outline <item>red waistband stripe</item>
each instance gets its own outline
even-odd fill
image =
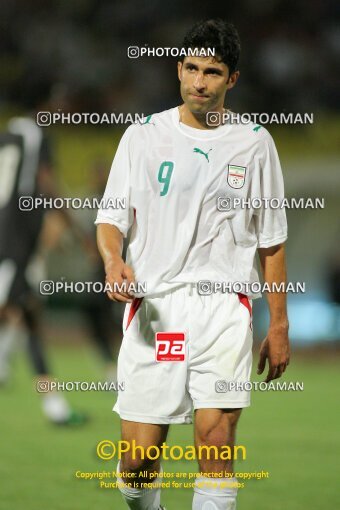
[[[131,322],[138,310],[143,300],[143,297],[139,298],[134,298],[131,304],[130,310],[129,311],[129,315],[127,321],[126,329],[128,328]]]

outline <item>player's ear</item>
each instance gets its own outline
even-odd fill
[[[228,90],[234,87],[239,77],[240,73],[240,71],[234,71],[230,76],[227,83],[227,88]]]
[[[181,80],[181,74],[183,63],[180,61],[178,61],[177,66],[178,74],[178,78],[180,82]]]

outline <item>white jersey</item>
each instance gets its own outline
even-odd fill
[[[148,117],[144,124],[134,124],[127,129],[121,140],[114,159],[103,199],[104,203],[111,199],[125,199],[125,208],[100,208],[95,224],[106,223],[116,226],[126,238],[131,226],[131,236],[127,254],[127,263],[132,267],[137,281],[146,284],[147,292],[135,295],[155,295],[183,284],[207,280],[214,282],[238,282],[251,283],[259,280],[254,260],[256,248],[273,246],[285,241],[287,237],[286,215],[283,208],[271,208],[253,203],[253,199],[284,198],[283,179],[277,152],[271,136],[265,128],[251,124],[225,124],[213,129],[202,130],[190,127],[180,122],[178,107]],[[254,298],[261,295],[247,291],[248,296]],[[236,207],[225,205],[235,203],[235,199],[241,199]]]

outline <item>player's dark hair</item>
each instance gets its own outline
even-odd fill
[[[237,70],[237,66],[240,54],[241,47],[239,35],[234,25],[221,19],[211,19],[209,20],[199,21],[188,31],[184,38],[182,46],[186,49],[191,48],[206,49],[211,48],[215,48],[215,56],[218,61],[221,61],[228,66],[230,74]]]

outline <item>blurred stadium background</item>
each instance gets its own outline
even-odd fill
[[[325,209],[287,210],[289,230],[287,258],[289,280],[306,282],[306,294],[288,295],[292,361],[284,380],[304,381],[305,391],[293,393],[254,393],[252,407],[244,413],[239,430],[239,442],[248,448],[248,459],[238,466],[243,471],[271,471],[269,480],[248,482],[239,499],[239,509],[268,510],[321,509],[325,506],[340,507],[337,479],[339,438],[337,434],[340,330],[339,163],[340,131],[340,6],[335,0],[269,0],[207,3],[199,0],[193,5],[174,0],[165,4],[157,0],[150,0],[142,5],[138,1],[51,0],[48,4],[40,0],[3,0],[1,4],[0,31],[0,128],[4,133],[11,118],[45,110],[69,112],[107,112],[148,114],[175,106],[180,101],[174,57],[127,59],[128,46],[179,46],[186,30],[197,20],[219,16],[231,20],[238,27],[242,42],[241,77],[237,86],[227,97],[227,106],[238,112],[296,112],[314,114],[314,125],[266,126],[274,137],[283,167],[287,197],[325,198]],[[75,407],[89,414],[90,421],[82,427],[69,429],[54,427],[43,419],[27,359],[25,337],[18,342],[9,380],[1,387],[0,510],[48,508],[54,510],[120,509],[124,506],[117,491],[99,489],[96,483],[75,480],[74,471],[115,470],[115,463],[100,461],[95,454],[96,443],[105,438],[118,440],[120,423],[111,410],[115,396],[106,393],[72,392],[66,396]],[[124,126],[81,126],[56,125],[43,129],[51,144],[55,172],[61,196],[72,197],[94,196],[98,192],[98,175],[106,177]],[[84,296],[58,294],[42,299],[43,339],[53,373],[59,380],[105,380],[105,368],[95,347],[84,311]],[[90,257],[51,212],[49,216],[43,244],[36,266],[45,280],[91,280],[95,269]],[[258,343],[265,335],[268,318],[264,298],[254,304],[255,361]],[[190,507],[191,491],[165,491],[165,505],[181,510]],[[112,304],[112,342],[115,353],[119,349],[122,306]],[[173,428],[169,443],[191,444],[191,426]],[[96,211],[70,211],[91,236]],[[168,462],[164,468],[175,471],[195,471],[194,464]]]

